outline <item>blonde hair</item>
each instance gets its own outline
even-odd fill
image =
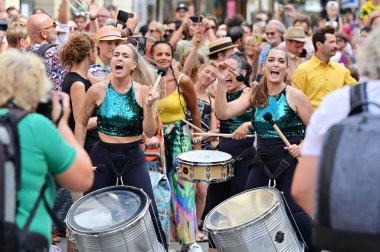
[[[6,37],[9,47],[16,48],[18,43],[19,43],[20,39],[26,39],[28,36],[26,27],[24,24],[16,22],[10,24],[6,32]]]
[[[33,106],[37,105],[37,103],[45,99],[52,86],[47,74],[45,66],[41,58],[31,53],[23,53],[15,49],[10,49],[0,54],[0,68],[4,72],[0,76],[0,107],[11,101],[18,107],[25,110],[31,110]]]
[[[156,27],[156,28],[159,32],[160,33],[160,37],[162,38],[165,31],[164,32],[164,27],[161,23],[154,21],[152,21],[148,24],[151,25],[152,25]]]
[[[380,75],[380,48],[377,43],[373,43],[380,40],[380,27],[377,27],[369,33],[368,37],[364,39],[364,41],[360,45],[358,49],[357,58],[357,64],[359,71],[360,75],[368,78],[374,80],[379,79]]]
[[[143,85],[153,85],[155,81],[157,74],[155,74],[144,59],[144,58],[140,56],[136,48],[131,44],[122,44],[118,46],[127,46],[132,50],[133,54],[133,58],[136,63],[137,63],[137,67],[135,68],[131,74],[132,79],[137,82]]]

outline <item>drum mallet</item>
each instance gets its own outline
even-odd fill
[[[153,86],[153,89],[156,90],[157,90],[157,89],[162,77],[166,75],[166,69],[162,68],[160,68],[159,70],[158,68],[157,74],[158,72],[158,77]],[[148,98],[147,105],[151,106],[153,102],[152,99],[153,99],[152,95],[149,95]]]
[[[263,116],[263,117],[267,122],[271,123],[276,132],[278,133],[280,137],[286,145],[288,147],[292,146],[291,145],[290,143],[278,127],[275,123],[272,118],[272,114],[270,112],[266,112]]]

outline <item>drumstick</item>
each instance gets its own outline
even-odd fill
[[[219,136],[227,138],[232,138],[233,134],[229,134],[217,133],[207,132],[203,132],[205,133],[193,133],[193,135],[205,136],[214,137],[219,137]],[[255,137],[255,135],[246,135],[246,137]]]
[[[193,128],[203,133],[207,133],[206,132],[193,124],[184,119],[182,119],[180,120],[184,122]]]
[[[280,137],[286,145],[288,147],[292,146],[291,145],[290,143],[278,127],[274,122],[272,118],[272,114],[270,112],[266,112],[263,116],[263,117],[267,122],[271,123],[276,132],[278,133]]]
[[[153,90],[157,90],[157,89],[162,77],[166,75],[166,69],[162,68],[158,69],[158,77],[156,81],[153,86]],[[152,104],[152,100],[153,98],[151,94],[149,94],[148,99],[148,105],[151,105]]]

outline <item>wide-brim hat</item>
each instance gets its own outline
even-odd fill
[[[229,37],[224,37],[211,42],[209,45],[209,52],[211,52],[207,55],[211,55],[221,51],[236,47],[238,46],[234,44],[233,45],[231,38]]]
[[[111,26],[104,26],[97,32],[97,36],[96,36],[99,41],[106,41],[121,40],[125,40],[128,38],[122,38],[121,36],[121,32],[118,28]]]
[[[306,42],[307,40],[307,38],[303,29],[299,27],[289,27],[284,35],[284,39],[289,40],[297,41],[302,42]]]

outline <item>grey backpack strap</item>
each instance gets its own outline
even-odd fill
[[[36,54],[41,57],[43,57],[43,56],[47,50],[54,46],[56,46],[56,44],[42,44],[40,47],[35,53]]]
[[[349,116],[366,111],[368,111],[368,104],[366,104],[367,100],[367,82],[365,82],[352,87],[351,86],[350,93],[350,111]]]

